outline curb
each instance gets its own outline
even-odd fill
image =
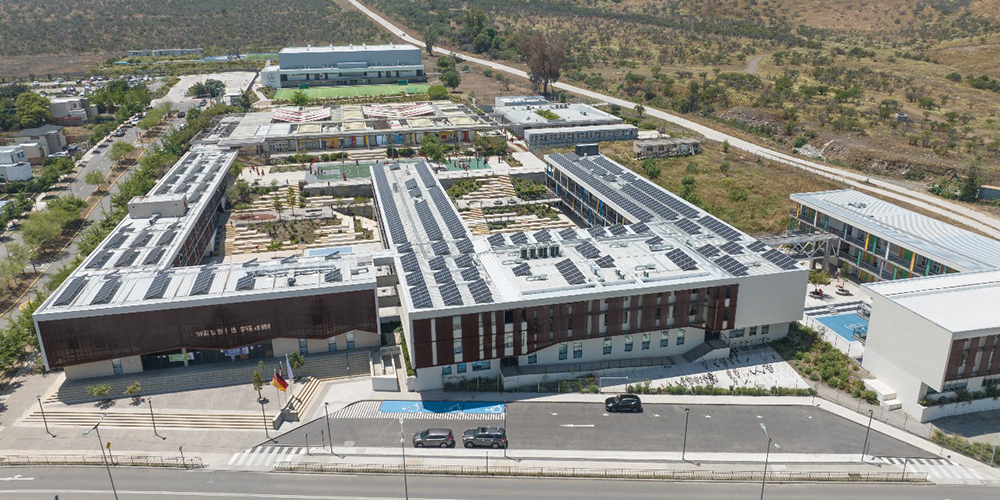
[[[75,455],[27,456],[14,455],[12,456],[0,456],[0,467],[35,466],[103,466],[107,464],[106,457]],[[187,458],[183,459],[170,457],[138,456],[120,456],[114,458],[110,465],[117,467],[140,467],[163,468],[193,469],[204,468],[205,466],[200,458]]]

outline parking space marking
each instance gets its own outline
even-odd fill
[[[445,413],[418,411],[421,406],[417,402],[412,405],[393,406],[393,409],[400,409],[404,410],[389,412],[381,410],[382,402],[378,401],[361,401],[331,414],[331,418],[365,419],[386,418],[396,419],[402,417],[408,420],[484,420],[488,421],[503,420],[503,408],[501,404],[497,413],[492,412],[497,407],[488,407],[481,409],[488,413],[465,413],[452,411]],[[461,410],[461,403],[456,403],[455,407]]]

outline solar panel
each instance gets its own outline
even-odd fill
[[[406,180],[404,185],[407,190],[409,190],[418,188],[418,184],[416,180],[417,179],[410,179]]]
[[[627,234],[627,230],[623,225],[619,224],[615,224],[608,229],[614,235],[618,236],[622,235]]]
[[[148,252],[142,262],[143,265],[150,265],[157,264],[164,254],[167,248],[161,247],[157,247],[152,250]]]
[[[242,267],[254,267],[258,265],[259,265],[258,258],[254,258],[248,261],[247,261],[242,264]]]
[[[790,270],[798,268],[795,260],[785,254],[774,249],[770,249],[762,254],[763,258],[773,263],[784,270]]]
[[[606,236],[607,232],[602,226],[592,226],[587,230],[591,235],[595,237],[599,237]]]
[[[546,243],[552,240],[551,236],[547,230],[543,229],[532,235],[535,240],[540,243]]]
[[[113,253],[104,251],[98,254],[87,264],[86,269],[98,269],[103,267],[108,261]]]
[[[461,274],[463,281],[473,281],[479,279],[480,277],[478,270],[473,267],[462,269]]]
[[[645,241],[646,244],[650,246],[660,245],[662,244],[664,240],[659,236],[655,236],[651,238],[650,238]]]
[[[480,279],[469,284],[468,287],[473,296],[474,301],[478,304],[493,302],[492,294],[488,286],[484,280]]]
[[[434,201],[439,213],[442,217],[449,232],[453,238],[457,239],[466,237],[466,229],[455,209],[454,205],[451,204],[440,187],[434,186],[430,191],[431,197]]]
[[[396,245],[397,252],[402,253],[413,252],[413,248],[411,243],[404,243]],[[328,258],[333,255],[335,255],[340,252],[333,252],[335,253],[328,254],[327,257]]]
[[[109,303],[121,285],[120,277],[116,276],[103,281],[104,282],[90,303],[92,305]]]
[[[462,238],[464,239],[456,240],[455,244],[459,252],[463,254],[470,254],[475,252],[474,246],[472,242],[466,238]]]
[[[435,183],[435,179],[433,175],[430,170],[430,168],[425,162],[421,162],[414,165],[414,168],[423,182],[424,182],[425,187],[432,187]]]
[[[385,171],[385,167],[371,167],[377,196],[383,208],[380,212],[388,229],[389,234],[394,244],[408,243],[407,236],[402,223]]]
[[[405,275],[405,279],[406,283],[410,286],[414,286],[420,284],[425,284],[423,273],[418,271],[416,272],[409,273]]]
[[[720,249],[727,253],[732,255],[737,254],[743,254],[743,247],[734,241],[727,241],[727,242],[719,246]]]
[[[427,201],[419,201],[414,204],[419,219],[429,240],[435,241],[443,239],[443,234],[431,210]]]
[[[648,232],[649,230],[648,226],[642,222],[631,225],[631,229],[634,233],[639,234]]]
[[[139,255],[138,251],[130,248],[121,254],[115,263],[113,267],[124,267],[132,265],[132,264]]]
[[[127,240],[129,236],[128,234],[119,233],[110,239],[106,245],[105,244],[105,249],[116,249],[120,247]]]
[[[592,259],[596,258],[600,256],[600,251],[592,244],[588,241],[584,241],[575,247],[578,252],[585,258]]]
[[[746,247],[750,250],[754,252],[762,252],[768,249],[768,245],[759,240],[755,240],[755,241],[751,243]]]
[[[215,273],[211,268],[207,268],[199,272],[191,289],[188,295],[199,295],[206,294],[209,290],[214,279]]]
[[[720,251],[718,248],[711,244],[707,244],[697,249],[698,252],[706,257],[711,257],[717,255]]]
[[[136,238],[130,245],[131,248],[136,248],[146,246],[152,238],[152,233],[148,231],[144,231],[138,236]]]
[[[678,228],[689,234],[697,234],[701,233],[700,228],[697,224],[692,221],[688,219],[682,219],[675,222]]]
[[[434,273],[433,276],[436,283],[440,284],[452,282],[454,281],[451,273],[448,269],[444,269]]]
[[[700,224],[707,228],[716,234],[729,241],[736,241],[741,238],[741,234],[737,231],[731,228],[716,218],[710,215],[707,215],[699,219]]]
[[[527,236],[523,232],[519,232],[511,235],[511,240],[514,244],[519,245],[523,245],[528,243]]]
[[[427,308],[432,308],[433,303],[429,293],[425,285],[419,285],[410,287],[409,291],[411,299],[416,309]]]
[[[79,276],[70,282],[53,304],[55,306],[64,306],[69,305],[87,283],[88,278],[84,276]]]
[[[293,255],[291,255],[281,259],[280,262],[282,264],[287,264],[292,263],[297,261],[297,256]]]
[[[669,259],[682,270],[687,271],[698,269],[697,265],[693,259],[682,250],[677,248],[667,253],[666,256]]]
[[[515,276],[530,276],[532,273],[530,267],[530,265],[526,263],[522,263],[512,268],[512,272],[513,272]]]
[[[728,255],[724,255],[715,260],[715,263],[721,267],[729,274],[733,276],[748,276],[747,267],[741,263],[737,261],[732,257]]]
[[[488,243],[494,248],[507,245],[506,240],[502,234],[493,234],[487,238]]]
[[[157,242],[157,245],[166,245],[172,242],[176,236],[177,232],[176,230],[171,230],[161,235]]]
[[[440,286],[440,291],[443,300],[446,306],[458,306],[463,305],[461,294],[457,286],[454,282],[449,282]]]
[[[170,274],[166,273],[158,273],[147,290],[144,295],[144,300],[147,300],[155,298],[162,298],[171,280]]]
[[[458,256],[455,260],[456,265],[460,268],[465,268],[474,267],[475,263],[472,257],[466,254]]]
[[[614,261],[613,256],[607,255],[595,260],[595,264],[602,268],[614,268]]]
[[[447,268],[445,258],[439,256],[431,259],[428,263],[432,270],[439,270]]]
[[[255,280],[255,275],[251,273],[248,273],[238,279],[235,289],[238,291],[246,290],[250,290],[254,288]]]
[[[328,283],[333,282],[338,282],[342,281],[342,275],[340,269],[334,269],[324,274],[324,282]]]
[[[567,228],[559,232],[558,234],[562,240],[578,239],[577,233],[575,229],[571,228]]]
[[[556,267],[570,285],[575,285],[582,284],[587,281],[577,266],[573,263],[571,259],[566,259],[557,263]]]
[[[447,242],[443,241],[438,241],[432,244],[432,249],[435,255],[450,255],[450,251]]]
[[[400,256],[400,260],[403,268],[405,272],[413,272],[419,270],[419,263],[417,258],[414,253],[406,253]]]

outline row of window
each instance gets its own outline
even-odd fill
[[[355,349],[355,335],[352,331],[346,334],[346,349]],[[308,354],[309,352],[307,339],[299,339],[298,343],[300,354]],[[330,337],[328,340],[328,352],[335,352],[338,350],[337,346],[336,337]]]
[[[583,357],[583,341],[573,342],[573,359],[578,359]],[[565,342],[558,345],[558,360],[564,360],[568,359],[568,343]],[[624,336],[624,352],[632,352],[634,348],[633,334],[628,334]],[[602,351],[603,355],[607,355],[612,354],[612,337],[605,337],[603,340]],[[646,350],[650,349],[651,336],[649,332],[641,334],[641,350]],[[668,331],[661,331],[659,347],[664,348],[669,346],[669,335]],[[685,332],[681,329],[677,334],[675,341],[676,345],[684,345],[685,341]],[[528,355],[528,364],[533,364],[537,363],[537,356],[535,352]]]
[[[471,363],[473,372],[489,370],[491,367],[491,360],[484,360],[482,361],[475,361]],[[468,369],[468,364],[463,362],[455,364],[455,371],[460,374],[463,373],[467,373]],[[452,365],[442,366],[442,375],[452,375]]]
[[[744,337],[747,333],[747,328],[740,328],[728,331],[728,337],[731,339],[740,338]],[[767,335],[769,332],[769,325],[764,325],[760,327],[760,335]],[[758,326],[753,326],[749,328],[749,336],[756,336],[758,333]]]

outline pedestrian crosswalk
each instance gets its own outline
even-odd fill
[[[228,467],[240,468],[263,469],[272,469],[277,462],[288,461],[297,456],[306,454],[306,448],[293,446],[257,446],[243,452],[233,454],[227,464]]]
[[[955,463],[945,458],[886,458],[882,458],[887,463],[902,467],[908,472],[925,473],[929,481],[938,484],[980,484],[982,480],[989,479],[976,471]]]
[[[503,414],[451,412],[438,413],[434,412],[384,412],[380,410],[382,401],[361,401],[346,407],[330,415],[331,418],[359,419],[382,418],[397,419],[401,417],[408,420],[426,419],[443,420],[459,420],[500,421],[504,418]]]

